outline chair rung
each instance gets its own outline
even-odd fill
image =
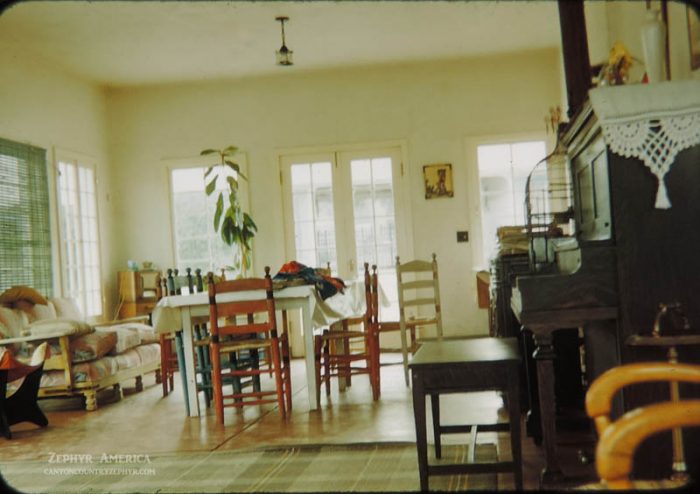
[[[434,298],[418,298],[420,299],[415,299],[408,301],[404,301],[403,305],[405,306],[403,307],[420,306],[435,306],[436,303]]]
[[[427,279],[425,280],[421,280],[407,281],[402,283],[401,286],[402,290],[416,289],[425,288],[430,288],[434,287],[434,279]]]
[[[267,348],[271,347],[271,340],[264,340],[244,340],[233,342],[221,342],[219,345],[219,352],[221,353],[235,351],[254,349]]]

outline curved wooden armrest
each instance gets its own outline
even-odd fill
[[[626,386],[638,383],[658,381],[700,383],[700,365],[660,362],[647,362],[619,366],[606,371],[593,382],[586,394],[586,409],[589,416],[594,420],[598,433],[602,434],[610,424],[610,415],[613,397],[617,391]]]
[[[638,408],[625,414],[607,428],[600,438],[596,450],[596,468],[600,479],[604,481],[607,487],[612,488],[628,489],[633,487],[628,477],[632,469],[635,450],[645,439],[659,432],[680,427],[696,426],[700,425],[700,400],[685,400],[676,402],[666,402]]]

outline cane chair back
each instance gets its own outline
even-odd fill
[[[284,384],[280,343],[276,324],[275,305],[269,267],[265,267],[265,277],[216,282],[210,272],[208,281],[210,338],[209,346],[211,354],[213,395],[217,421],[223,425],[225,407],[242,407],[252,405],[277,404],[282,419],[286,417],[285,393],[287,401],[291,401],[291,386]],[[222,366],[222,355],[233,352],[249,351],[253,355],[262,351],[269,353],[272,367],[274,390],[255,390],[236,389],[230,394],[224,394],[223,384],[226,378],[261,377],[266,371],[259,368],[256,361],[252,359],[252,365],[227,369]],[[225,295],[232,294],[235,299],[235,293],[250,292],[255,294],[249,298],[226,301]]]

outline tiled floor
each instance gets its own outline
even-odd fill
[[[274,408],[250,407],[242,412],[225,409],[225,426],[217,425],[212,410],[205,410],[203,417],[187,417],[177,374],[175,392],[163,398],[160,384],[156,385],[152,374],[144,378],[145,389],[138,394],[125,385],[123,400],[117,402],[109,389],[99,396],[99,409],[93,412],[82,411],[80,399],[62,399],[42,400],[41,404],[49,419],[49,428],[39,429],[30,424],[13,425],[13,440],[1,438],[0,461],[23,459],[49,459],[49,454],[147,454],[238,449],[266,445],[370,442],[391,441],[416,441],[410,391],[404,384],[401,364],[382,366],[382,395],[380,401],[372,402],[367,376],[354,377],[352,387],[340,394],[334,381],[330,400],[323,396],[320,410],[309,412],[303,360],[293,360],[293,411],[288,421],[282,421]],[[494,393],[469,394],[442,397],[443,423],[489,422],[494,419],[502,406],[501,399]],[[524,483],[527,490],[538,489],[538,476],[543,464],[542,452],[528,437],[523,437]],[[481,434],[478,442],[497,442],[504,455],[510,455],[507,435]],[[512,475],[499,475],[499,489],[512,489]],[[389,355],[388,360],[399,361],[398,356]],[[563,448],[562,455],[576,456]],[[460,441],[461,437],[447,437],[451,441]]]

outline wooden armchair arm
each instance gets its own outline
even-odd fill
[[[606,429],[599,439],[596,451],[596,469],[601,480],[605,482],[606,487],[613,489],[631,489],[633,485],[629,478],[632,469],[635,450],[645,439],[659,432],[681,427],[696,426],[700,425],[700,400],[685,400],[676,402],[666,402],[642,407],[626,413]]]
[[[97,327],[107,327],[132,322],[136,322],[148,324],[149,319],[149,315],[143,315],[139,316],[136,316],[128,318],[108,321],[96,323],[92,323],[92,326]]]
[[[700,365],[660,362],[647,362],[619,366],[606,371],[593,382],[586,394],[586,409],[588,414],[594,421],[598,433],[602,434],[611,423],[610,416],[612,399],[616,392],[624,387],[632,384],[655,381],[700,383]]]

